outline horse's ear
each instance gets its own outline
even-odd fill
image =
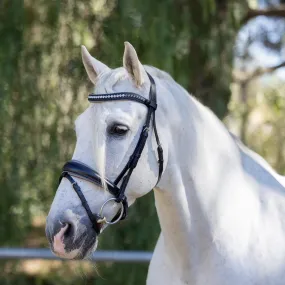
[[[106,71],[110,70],[110,68],[106,66],[106,65],[92,57],[88,51],[85,46],[82,45],[81,48],[82,60],[86,71],[90,79],[94,85],[96,84],[96,80],[99,74]]]
[[[139,60],[136,52],[134,48],[129,42],[125,42],[125,47],[123,59],[123,65],[124,67],[128,72],[131,77],[135,82],[137,86],[141,86],[144,82],[146,76],[147,76],[145,71],[142,65]]]

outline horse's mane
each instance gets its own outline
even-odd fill
[[[244,170],[248,173],[252,173],[248,170],[249,168],[257,170],[263,175],[260,177],[260,181],[266,180],[267,181],[271,180],[276,186],[278,183],[282,185],[281,187],[279,185],[279,188],[283,188],[285,184],[285,178],[276,172],[266,160],[258,154],[247,147],[237,136],[230,132],[230,134],[238,148],[241,154],[241,161],[243,165]]]
[[[160,79],[161,80],[169,81],[173,83],[174,82],[175,82],[173,78],[168,73],[157,68],[152,66],[146,65],[144,65],[145,70],[152,75]]]
[[[119,68],[114,69],[110,72],[103,72],[98,76],[96,86],[104,87],[106,89],[104,90],[100,88],[96,88],[96,92],[94,93],[112,93],[113,91],[113,87],[120,81],[126,79],[127,75],[127,71],[123,67],[119,67]],[[177,85],[177,84],[173,78],[166,72],[159,69],[155,67],[147,65],[143,65],[143,66],[147,72],[151,74],[153,76],[159,78],[157,79],[162,80],[167,84],[173,84]]]

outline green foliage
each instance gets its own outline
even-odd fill
[[[93,0],[89,1],[77,0],[63,1],[1,0],[0,5],[0,154],[0,246],[23,245],[24,238],[30,233],[33,219],[39,215],[46,215],[57,187],[58,176],[62,164],[71,157],[74,147],[73,121],[87,106],[86,94],[91,90],[80,59],[80,44],[85,44],[97,58],[111,66],[121,66],[124,41],[128,40],[135,46],[142,62],[159,67],[173,75],[175,79],[209,106],[220,116],[224,116],[230,95],[229,86],[232,62],[232,49],[239,23],[239,15],[236,11],[244,11],[239,1],[224,1],[211,0],[195,1],[169,0],[165,1],[139,0],[101,1]],[[159,229],[152,194],[139,200],[132,208],[128,220],[107,230],[101,238],[100,246],[104,248],[123,249],[152,250],[159,233]],[[103,279],[96,279],[96,284],[145,284],[147,266],[112,264],[101,270],[103,276],[107,275],[107,282]],[[22,282],[5,280],[0,284],[32,284],[23,277]],[[37,280],[34,284],[52,284]],[[54,284],[67,284],[58,279]]]
[[[131,1],[121,0],[109,16],[103,20],[103,38],[98,46],[95,46],[94,53],[102,60],[112,65],[120,64],[123,47],[122,42],[128,40],[135,46],[141,60],[144,64],[150,64],[167,71],[182,85],[211,108],[221,117],[225,115],[230,95],[229,85],[231,80],[231,73],[234,41],[239,24],[240,16],[244,8],[240,1],[216,1],[212,0],[196,1],[157,1],[147,0],[143,1],[135,0]]]
[[[234,130],[239,136],[243,132],[245,143],[253,150],[259,154],[277,171],[283,175],[285,172],[285,151],[284,146],[285,134],[284,127],[285,115],[284,80],[274,78],[273,76],[269,76],[264,82],[262,79],[250,82],[246,90],[246,100],[241,100],[241,93],[239,88],[234,89],[232,99],[229,105],[229,116],[226,121],[230,128]]]

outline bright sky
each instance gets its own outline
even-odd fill
[[[243,46],[250,33],[253,37],[261,37],[263,30],[269,31],[268,36],[270,40],[274,42],[279,42],[283,37],[283,42],[285,41],[285,37],[284,33],[285,29],[285,20],[274,21],[265,17],[259,17],[250,21],[240,32],[237,39],[237,46]],[[251,70],[256,68],[257,66],[262,67],[268,67],[273,66],[279,64],[285,60],[285,47],[281,52],[281,54],[271,51],[263,46],[260,42],[256,42],[250,45],[250,53],[253,58],[253,62],[250,62],[247,67]],[[278,76],[285,80],[285,68],[279,68],[274,74]]]

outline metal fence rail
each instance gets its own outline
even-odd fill
[[[145,263],[150,262],[152,256],[152,252],[140,251],[110,251],[98,250],[89,257],[87,261],[106,262],[132,262]],[[59,258],[52,254],[52,253],[49,249],[37,248],[29,249],[31,248],[0,248],[0,259],[4,260],[19,259],[34,259],[57,260],[65,260]]]

